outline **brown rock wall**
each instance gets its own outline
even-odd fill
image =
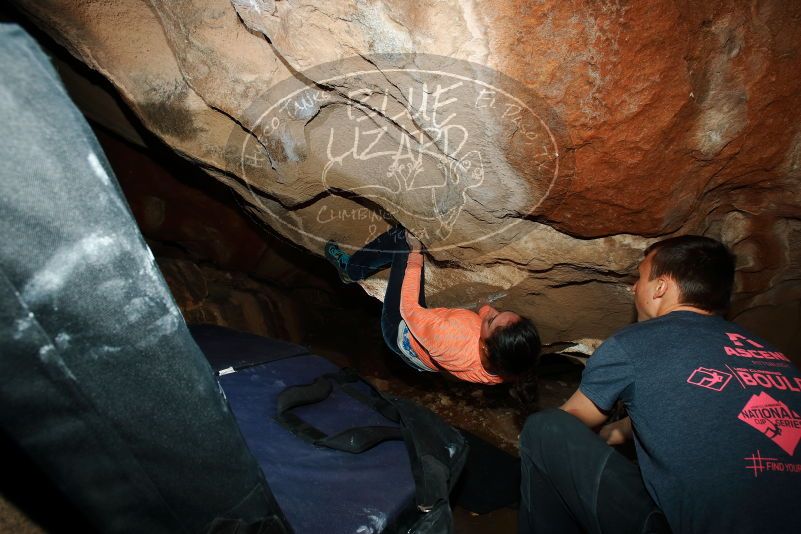
[[[494,297],[499,305],[527,313],[540,323],[547,343],[577,343],[604,336],[631,319],[626,280],[650,239],[677,233],[702,233],[725,240],[740,256],[733,316],[800,356],[799,319],[801,260],[798,250],[801,185],[801,4],[774,0],[755,3],[580,1],[509,2],[364,0],[354,2],[309,0],[54,1],[47,4],[17,0],[16,4],[81,60],[108,78],[150,131],[239,193],[251,213],[285,237],[318,254],[331,237],[357,247],[396,220],[413,230],[428,245],[432,260],[428,274],[429,302],[460,306]],[[368,293],[381,294],[381,278],[363,284]]]

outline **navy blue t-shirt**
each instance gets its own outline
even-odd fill
[[[735,324],[718,317],[680,311],[629,326],[608,339],[589,360],[579,389],[603,411],[611,409],[618,398],[625,404],[632,421],[638,460],[647,490],[665,514],[674,532],[801,532],[801,518],[796,509],[801,503],[801,374],[789,358]]]

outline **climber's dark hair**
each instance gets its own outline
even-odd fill
[[[735,265],[735,257],[724,244],[712,238],[695,235],[686,235],[666,239],[652,244],[644,252],[644,258],[654,251],[650,276],[651,280],[660,276],[666,276],[674,280],[679,287],[681,303],[697,307],[710,312],[722,314],[726,312],[729,306],[734,279]]]
[[[538,363],[541,347],[540,338],[535,326],[529,319],[522,317],[506,327],[496,329],[485,341],[488,359],[491,366],[491,372],[510,378],[514,378],[524,374]]]

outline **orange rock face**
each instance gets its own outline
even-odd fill
[[[252,213],[287,238],[318,254],[328,238],[357,248],[390,224],[401,223],[423,239],[432,257],[427,282],[430,305],[471,306],[485,299],[529,315],[539,324],[547,343],[584,350],[633,318],[626,283],[648,242],[662,236],[699,232],[725,241],[738,256],[737,292],[731,316],[801,358],[801,4],[777,0],[749,4],[726,2],[511,1],[506,2],[375,0],[368,1],[186,0],[50,2],[46,9],[34,1],[16,0],[18,7],[80,59],[109,79],[148,129],[240,194]],[[379,278],[362,284],[368,292],[380,296],[382,284]]]

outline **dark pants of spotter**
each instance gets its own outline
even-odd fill
[[[17,447],[98,532],[204,532],[219,516],[257,522],[274,514],[277,507],[256,461],[250,453],[206,359],[193,340],[124,199],[107,160],[86,121],[70,100],[49,60],[30,37],[16,25],[0,24],[0,287],[0,437]],[[17,485],[4,466],[2,483]]]
[[[519,533],[612,533],[616,534],[669,532],[665,516],[654,503],[644,485],[639,469],[575,417],[559,409],[551,409],[529,416],[521,435],[520,451],[522,467],[521,500],[519,523]]]
[[[387,346],[406,361],[405,357],[397,346],[398,327],[402,319],[400,312],[401,291],[408,259],[409,249],[405,237],[405,231],[403,227],[398,226],[382,234],[351,256],[346,269],[346,274],[354,281],[363,280],[391,264],[390,275],[384,298],[381,320],[382,333]],[[425,306],[425,301],[421,275],[421,288],[418,300],[421,306]]]

